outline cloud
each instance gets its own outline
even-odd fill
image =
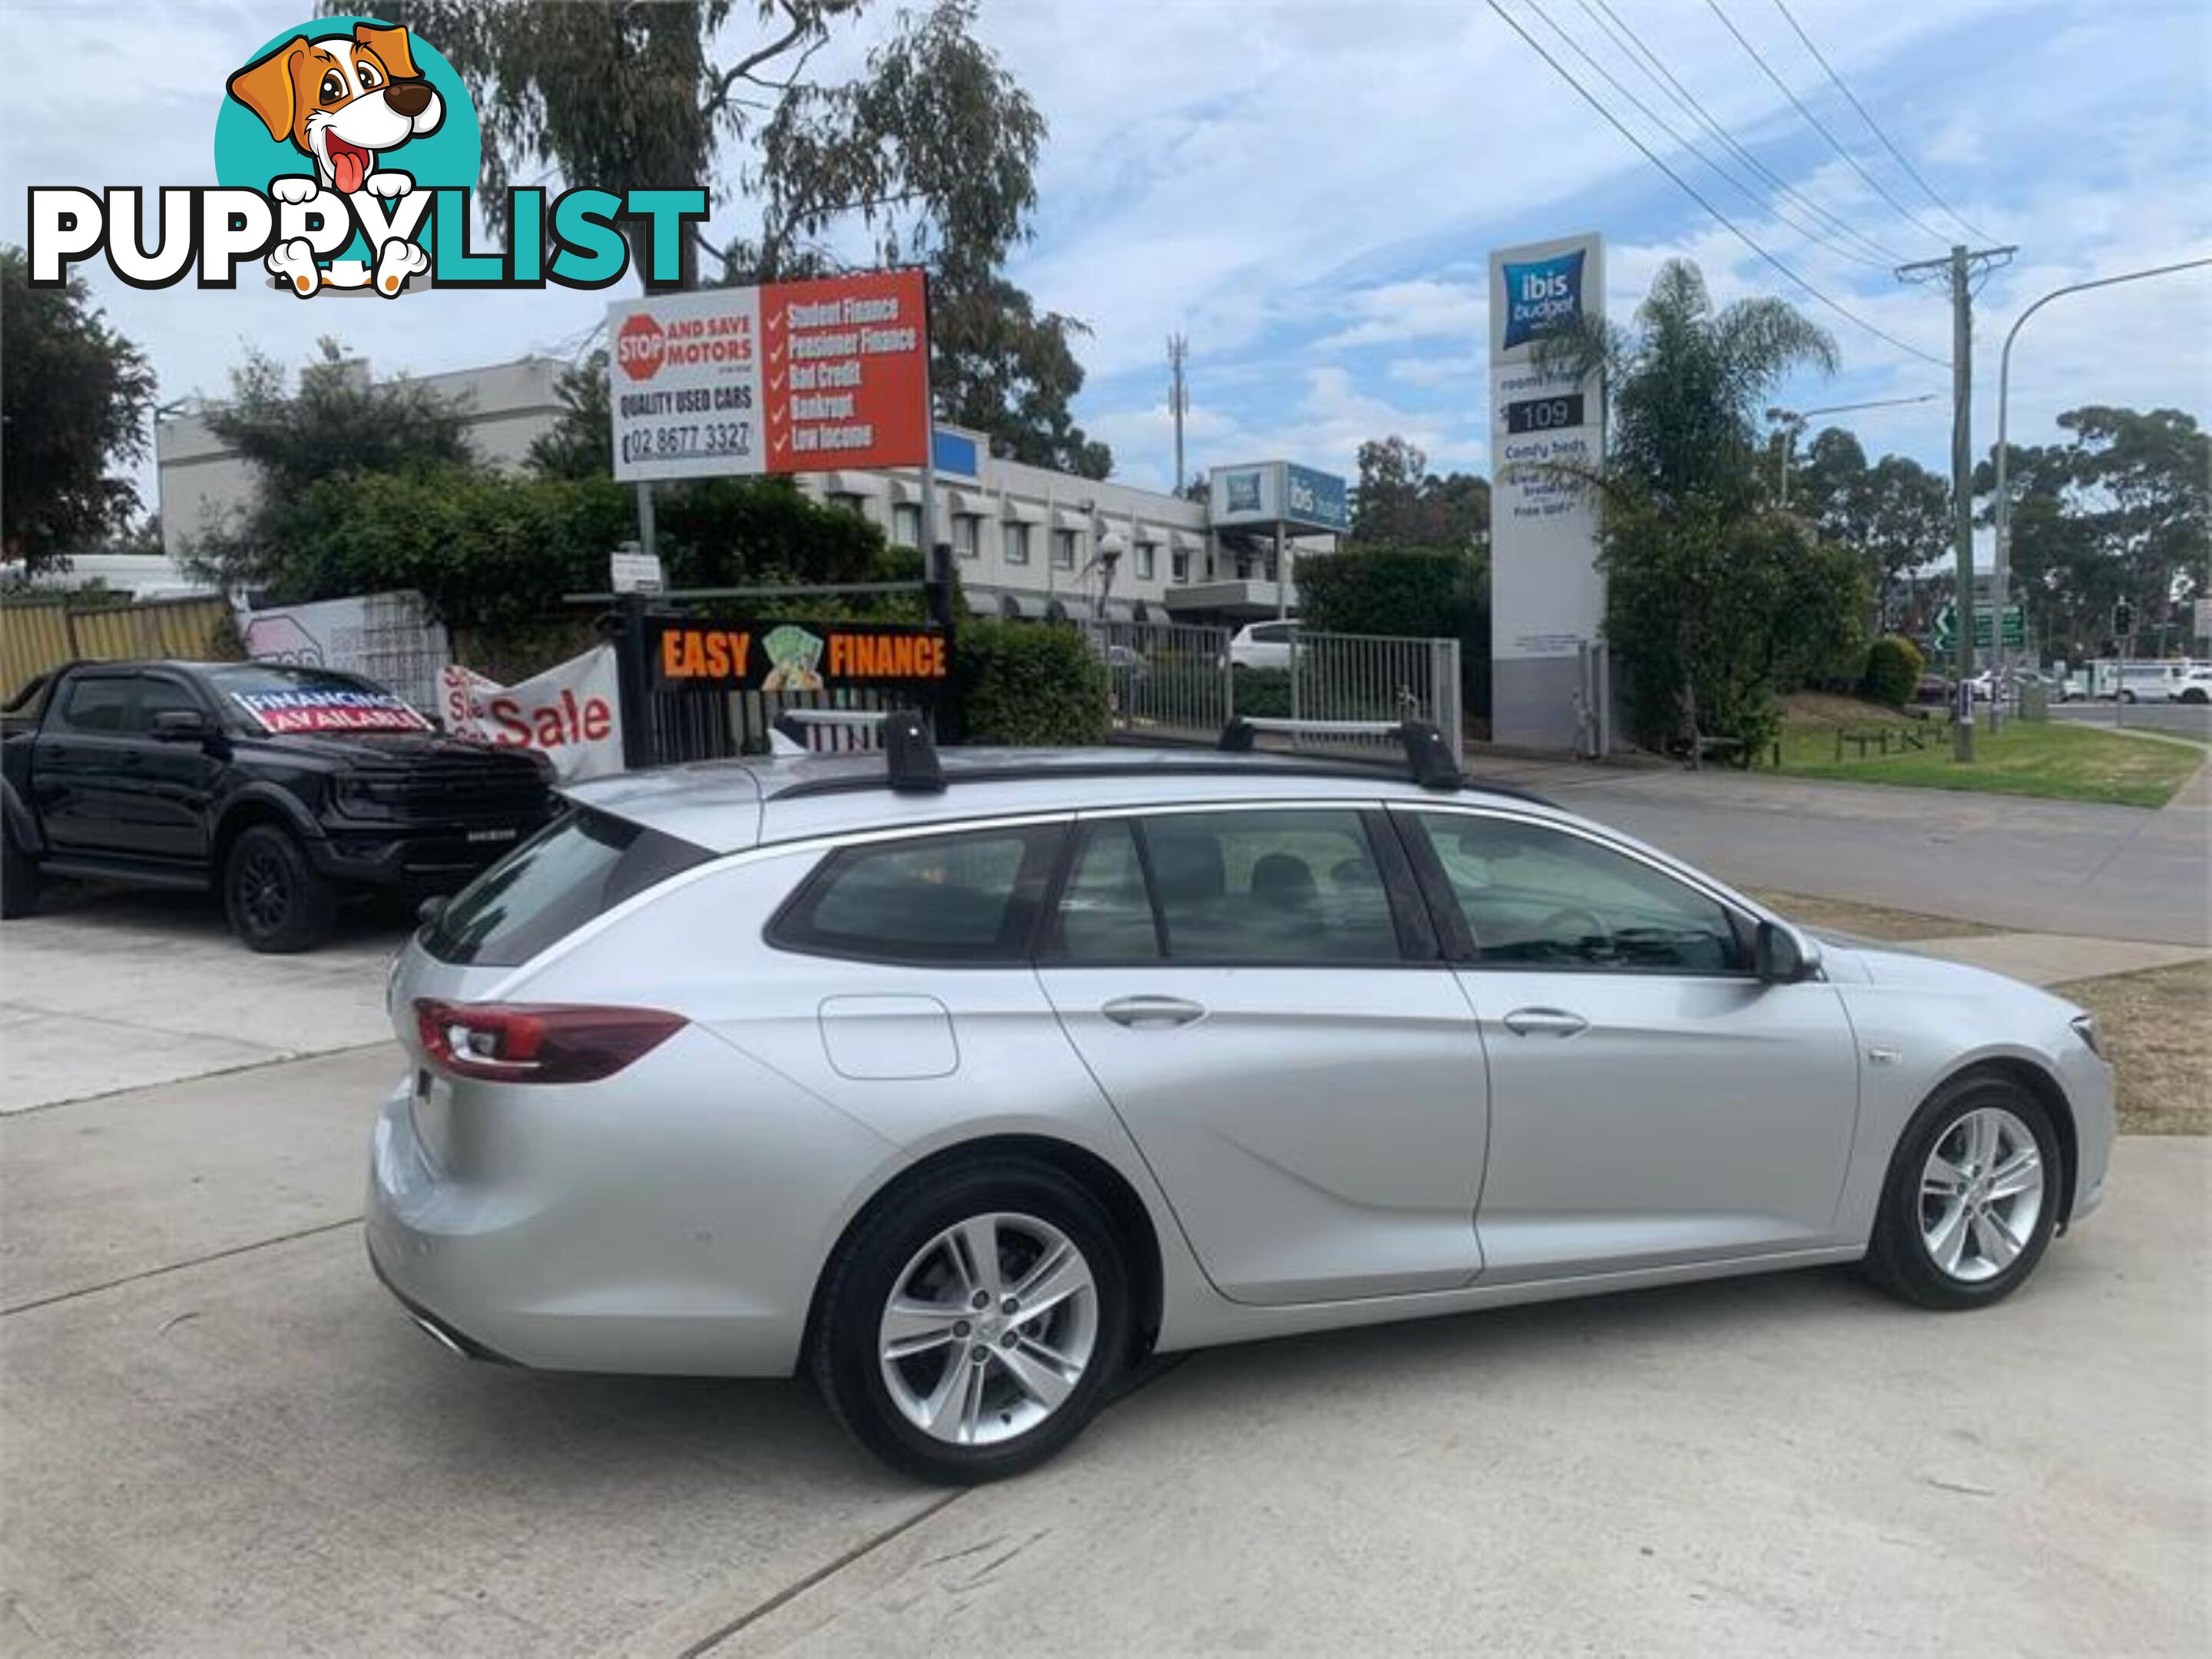
[[[1012,270],[1042,305],[1089,322],[1079,421],[1110,443],[1131,481],[1164,483],[1173,468],[1163,345],[1170,331],[1189,335],[1195,403],[1186,432],[1200,465],[1279,453],[1349,473],[1360,441],[1398,430],[1444,465],[1481,465],[1487,444],[1486,262],[1490,249],[1594,228],[1607,236],[1607,304],[1626,319],[1666,258],[1696,258],[1717,301],[1780,294],[1832,331],[1844,359],[1837,377],[1796,376],[1773,399],[1800,409],[1940,390],[1943,403],[1846,416],[1869,447],[1948,465],[1948,374],[1824,307],[1690,203],[1484,7],[1377,0],[1354,8],[1308,0],[1025,0],[983,7],[977,27],[1050,120],[1035,230]],[[1976,442],[1994,436],[1996,356],[2013,319],[2050,288],[2212,249],[2212,197],[2203,183],[2212,15],[2197,2],[1929,0],[1910,7],[1792,0],[1793,12],[1931,185],[1978,229],[2022,251],[1977,297]],[[206,183],[223,79],[248,50],[299,18],[289,4],[16,4],[0,11],[0,161],[19,183]],[[574,348],[595,330],[610,295],[414,293],[388,305],[293,297],[254,282],[231,294],[131,290],[99,266],[88,276],[112,324],[149,351],[166,398],[221,391],[247,348],[297,362],[329,331],[385,372],[426,373]],[[1703,8],[1613,7],[1720,122],[1791,185],[1905,259],[1939,255],[1959,229],[1891,161],[1768,8],[1730,6],[1736,24],[1885,186],[1939,235],[1908,222],[1835,155]],[[2014,349],[2011,426],[2019,441],[2050,441],[2058,410],[2094,401],[2212,410],[2212,281],[2191,276],[2067,298],[2039,311]],[[1940,295],[1799,235],[1760,203],[1742,199],[1613,98],[1607,101],[1759,243],[1856,317],[1940,360],[1949,355],[1949,314]],[[1546,9],[1685,132],[1679,110],[1573,6]],[[872,9],[814,64],[827,79],[848,73],[896,22],[888,3]],[[122,81],[112,73],[117,30],[165,42]],[[0,236],[21,240],[24,195],[0,192]],[[750,210],[733,198],[716,224],[741,227]],[[731,39],[757,24],[740,6]]]

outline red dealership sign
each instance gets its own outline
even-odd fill
[[[616,476],[626,481],[921,465],[929,444],[927,292],[921,270],[897,270],[750,288],[714,289],[617,303],[610,311],[610,334],[615,343],[611,383]]]

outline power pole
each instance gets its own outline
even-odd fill
[[[1972,374],[1972,299],[1976,277],[2008,263],[2015,246],[1974,250],[1956,244],[1947,259],[1917,262],[1896,268],[1899,281],[1942,280],[1948,282],[1954,314],[1954,420],[1952,453],[1956,596],[1954,604],[1957,718],[1954,723],[1954,760],[1966,763],[1974,760],[1973,708],[1970,682],[1974,674],[1976,622],[1972,569],[1972,512],[1971,416]],[[1992,617],[1993,648],[2002,621],[2001,614]]]
[[[1175,448],[1175,490],[1179,496],[1184,485],[1185,465],[1183,422],[1189,404],[1184,370],[1188,354],[1188,339],[1179,333],[1169,336],[1167,344],[1169,360],[1171,368],[1170,407],[1174,421]]]

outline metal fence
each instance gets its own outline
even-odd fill
[[[68,660],[143,659],[207,659],[237,656],[236,634],[228,606],[221,598],[209,597],[91,605],[69,598],[10,599],[0,606],[0,698],[10,696],[33,677]]]
[[[1293,630],[1285,668],[1237,668],[1231,659],[1231,631],[1224,628],[1086,620],[1080,624],[1107,669],[1110,732],[1121,741],[1213,742],[1237,714],[1322,720],[1421,720],[1436,724],[1454,755],[1463,751],[1460,646],[1456,639],[1413,639]],[[1354,748],[1392,749],[1393,738],[1331,740]]]
[[[1131,741],[1214,742],[1234,714],[1233,676],[1228,656],[1229,629],[1167,623],[1085,620],[1080,625],[1107,668],[1109,728],[1115,737]]]
[[[1291,719],[1325,720],[1419,720],[1436,725],[1451,756],[1464,752],[1460,641],[1452,638],[1415,639],[1292,630],[1288,692]],[[1341,741],[1390,749],[1395,739],[1378,738]]]
[[[770,732],[779,714],[795,708],[875,711],[914,704],[916,699],[865,688],[816,693],[724,692],[647,692],[641,739],[647,746],[646,765],[663,765],[768,753],[771,749]],[[818,753],[878,750],[880,735],[871,727],[816,726],[806,728],[802,741]]]

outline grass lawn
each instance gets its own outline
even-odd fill
[[[2121,1128],[2124,1133],[2212,1134],[2212,963],[2199,962],[2143,972],[2066,983],[2054,988],[2056,993],[2096,1014],[2100,1042],[2115,1067]]]
[[[2061,723],[2008,720],[1997,736],[1978,726],[1975,762],[1965,765],[1953,760],[1948,730],[1935,721],[1916,721],[1884,708],[1844,698],[1804,695],[1792,699],[1782,742],[1782,773],[1793,776],[2045,797],[2151,807],[2162,806],[2204,762],[2204,752],[2194,745]],[[1874,732],[1886,728],[1893,733],[1893,749],[1887,756],[1846,743],[1842,761],[1836,758],[1836,732]],[[1904,733],[1925,734],[1925,747],[1910,751],[1896,745]]]

